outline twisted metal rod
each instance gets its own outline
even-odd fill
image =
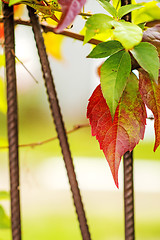
[[[36,43],[41,63],[43,74],[44,79],[51,111],[53,117],[61,148],[69,181],[77,214],[83,240],[90,240],[91,238],[88,227],[84,209],[81,197],[80,192],[76,178],[72,159],[70,150],[64,125],[59,105],[55,87],[54,84],[52,75],[44,43],[43,37],[41,31],[41,29],[37,15],[36,15],[34,10],[30,7],[28,7],[29,14]]]
[[[124,201],[125,219],[125,240],[133,240],[135,239],[135,235],[134,216],[134,191],[133,172],[133,152],[134,151],[130,152],[129,151],[125,153],[123,157],[124,163]],[[126,21],[131,22],[131,13],[128,13],[123,17]],[[131,4],[131,0],[121,0],[121,4],[122,6],[126,5]]]
[[[123,159],[124,157],[124,199],[125,217],[125,240],[133,240],[135,239],[134,222],[134,193],[133,174],[133,152],[129,152],[129,151],[125,153]]]
[[[8,133],[9,149],[9,156],[10,178],[10,182],[11,204],[11,213],[12,235],[12,240],[21,240],[21,228],[20,207],[19,184],[19,167],[18,144],[18,125],[17,102],[17,88],[16,83],[15,62],[15,58],[12,53],[14,50],[14,28],[13,11],[13,7],[8,7],[8,5],[3,3],[4,27],[4,31],[5,45],[8,47],[5,47],[6,70],[7,88],[7,107],[8,105],[7,114]]]

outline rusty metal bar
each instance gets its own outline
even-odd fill
[[[123,157],[124,163],[124,202],[125,220],[125,240],[133,240],[135,239],[135,235],[134,216],[134,191],[133,172],[133,152],[134,151],[130,152],[129,151],[125,153]],[[129,22],[131,22],[131,13],[127,13],[123,18],[125,20]],[[126,5],[131,4],[131,0],[121,0],[121,4],[122,6]]]
[[[37,16],[32,8],[28,7],[29,14],[31,21],[33,31],[41,63],[43,74],[44,79],[51,111],[53,117],[61,148],[66,168],[69,181],[77,214],[83,240],[89,240],[91,239],[88,226],[82,201],[75,173],[72,159],[70,150],[64,125],[60,109],[56,92],[50,67],[47,54],[46,55],[46,51],[39,21]],[[53,44],[54,46],[54,41]]]
[[[125,240],[133,240],[135,239],[134,220],[134,193],[133,174],[133,152],[134,151],[130,152],[129,151],[125,153],[123,158],[124,160],[124,200],[125,218]]]
[[[19,167],[18,144],[18,124],[17,101],[17,88],[16,83],[15,62],[15,58],[13,54],[14,48],[15,50],[14,33],[13,7],[8,7],[8,5],[3,3],[4,27],[5,48],[6,68],[7,90],[7,107],[8,105],[7,114],[8,133],[9,149],[9,155],[10,177],[10,182],[11,204],[11,213],[12,235],[12,240],[21,240],[21,227],[20,208],[19,185]]]

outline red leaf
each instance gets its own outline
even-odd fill
[[[154,120],[155,138],[156,138],[155,141],[154,150],[155,152],[157,148],[160,144],[160,82],[158,85],[154,82],[150,80],[148,73],[143,70],[141,70],[139,76],[139,89],[142,96],[142,98],[144,102],[151,111],[153,112],[154,116]]]
[[[124,92],[121,100],[116,110],[115,117],[112,123],[112,119],[109,108],[102,94],[100,85],[96,88],[89,100],[87,111],[87,116],[89,119],[92,130],[92,135],[96,137],[99,142],[100,147],[103,151],[108,162],[116,185],[118,188],[118,171],[121,158],[124,153],[128,151],[132,151],[141,138],[143,140],[144,135],[146,120],[146,110],[140,94],[138,90],[138,80],[133,74],[130,77],[132,81],[129,81]]]
[[[158,52],[160,51],[160,24],[155,25],[154,27],[148,28],[145,32],[144,30],[142,41],[144,42],[148,42],[152,44],[157,48]]]
[[[86,0],[58,0],[58,2],[61,6],[62,11],[62,15],[59,23],[55,29],[54,28],[55,33],[59,33],[65,29],[66,27],[72,23],[74,19],[79,13],[84,4],[85,4]]]

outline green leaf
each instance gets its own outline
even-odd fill
[[[84,44],[86,43],[93,37],[97,34],[105,32],[107,29],[111,29],[112,27],[111,22],[113,21],[113,17],[112,19],[111,17],[104,14],[95,14],[93,15],[87,20],[85,25],[86,29],[86,33],[84,39]]]
[[[9,200],[10,196],[9,192],[5,191],[0,191],[0,200]]]
[[[142,29],[136,25],[129,22],[122,21],[116,22],[118,21],[113,21],[112,24],[114,27],[115,28],[113,32],[114,38],[116,40],[120,41],[124,48],[128,50],[133,48],[133,47],[137,45],[141,42],[143,33],[142,34]]]
[[[23,0],[10,0],[9,2],[9,6],[11,6],[18,3],[23,2]]]
[[[88,56],[90,58],[102,58],[110,56],[124,49],[124,48],[120,42],[115,40],[110,40],[112,41],[103,42],[97,45]]]
[[[3,229],[10,228],[10,220],[6,213],[5,212],[4,208],[0,205],[0,229]]]
[[[117,12],[113,5],[111,5],[108,1],[104,0],[97,0],[105,10],[109,13],[114,17],[116,18],[117,16]]]
[[[128,13],[132,12],[134,10],[142,8],[144,6],[141,4],[128,4],[130,5],[126,5],[119,8],[118,13],[118,17],[121,18]]]
[[[0,77],[0,112],[3,112],[1,113],[6,114],[7,110],[7,104],[5,92],[5,86],[4,82]]]
[[[159,67],[159,62],[158,53],[156,49],[152,44],[145,42],[141,42],[140,44],[134,47],[134,49],[130,50],[130,51],[139,64],[145,71],[149,73],[151,79],[158,83]]]
[[[0,14],[2,10],[2,1],[0,1]]]
[[[131,59],[129,53],[123,50],[115,54],[108,58],[102,66],[101,69],[101,85],[104,98],[105,98],[108,105],[111,113],[112,119],[114,118],[115,112],[121,97],[126,85],[127,79],[131,71]]]

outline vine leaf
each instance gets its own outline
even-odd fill
[[[101,33],[106,32],[107,29],[111,29],[112,27],[111,22],[113,21],[113,17],[112,19],[111,17],[104,14],[95,14],[93,15],[87,20],[85,25],[86,29],[86,33],[84,39],[84,44],[86,43],[93,37],[97,34]]]
[[[147,106],[153,113],[154,117],[154,122],[155,136],[155,140],[154,151],[156,151],[156,150],[160,144],[160,82],[158,85],[150,79],[148,73],[143,70],[141,70],[139,76],[139,89],[142,96],[142,98],[144,102]]]
[[[118,17],[121,18],[128,13],[132,12],[134,10],[142,8],[144,6],[141,4],[128,4],[130,5],[126,5],[119,8],[118,13]]]
[[[145,31],[143,32],[143,36],[142,41],[144,42],[148,42],[155,46],[159,54],[160,52],[160,24],[158,24],[153,27],[149,28]]]
[[[141,42],[143,33],[142,34],[142,29],[136,25],[132,23],[128,22],[120,21],[113,21],[112,24],[115,29],[113,31],[114,39],[120,41],[124,48],[128,50],[133,48],[133,47],[137,45]]]
[[[105,10],[109,13],[114,17],[116,18],[117,16],[117,12],[113,5],[110,4],[109,1],[103,0],[97,0]]]
[[[89,119],[92,130],[92,135],[96,137],[100,145],[100,149],[102,149],[107,160],[109,164],[113,177],[115,183],[117,187],[119,187],[118,180],[118,171],[122,155],[128,151],[132,151],[141,138],[143,140],[144,135],[146,120],[146,111],[145,106],[141,98],[138,88],[138,80],[136,76],[132,73],[128,79],[128,82],[120,102],[116,110],[116,112],[113,123],[108,105],[107,105],[102,93],[100,85],[96,88],[89,100],[87,111],[87,116]]]
[[[148,72],[151,79],[158,83],[159,67],[159,62],[158,53],[156,49],[152,44],[145,42],[141,42],[140,44],[136,46],[131,50],[130,51],[141,67],[147,72]]]
[[[23,0],[9,0],[9,6],[11,6],[15,4],[23,2]]]
[[[101,73],[101,80],[100,78],[102,90],[104,98],[105,98],[108,105],[111,113],[112,119],[114,118],[115,112],[121,97],[126,85],[127,79],[131,71],[131,59],[129,53],[123,50],[111,56],[106,60],[102,66],[100,71]]]
[[[55,27],[55,32],[58,33],[62,32],[65,28],[71,24],[75,18],[79,13],[84,4],[85,4],[86,0],[58,0],[58,2],[61,6],[62,11],[62,15],[60,20],[56,28]]]
[[[103,42],[101,43],[96,46],[88,56],[88,58],[102,58],[110,56],[124,49],[124,48],[120,42],[115,40],[109,40],[111,41]]]
[[[146,22],[154,21],[155,20],[159,20],[160,18],[160,9],[158,5],[157,6],[157,1],[150,1],[148,2],[143,2],[143,5],[144,7],[140,9],[138,9],[134,11],[133,10],[132,17],[132,21],[134,24],[138,24]]]

